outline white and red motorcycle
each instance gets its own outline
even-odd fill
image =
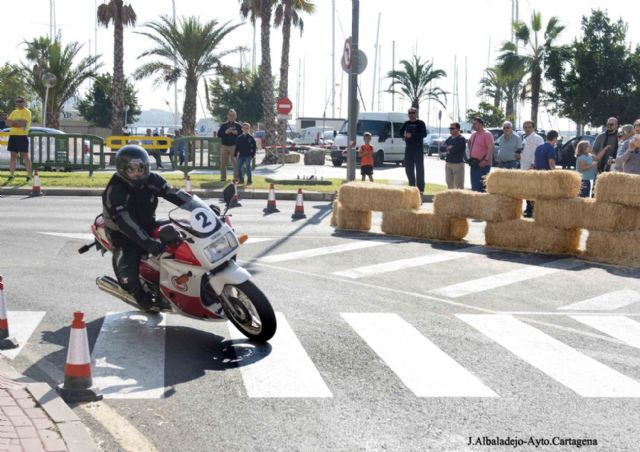
[[[163,310],[202,320],[216,321],[229,319],[247,338],[257,342],[267,342],[276,332],[276,318],[272,307],[263,292],[252,282],[250,273],[236,263],[235,259],[241,243],[247,239],[246,235],[237,237],[226,214],[235,192],[233,184],[224,189],[225,211],[221,215],[196,196],[183,205],[169,211],[169,223],[156,229],[152,235],[167,247],[161,257],[147,256],[142,258],[139,267],[139,277],[144,287],[167,307]],[[123,289],[115,278],[100,275],[95,282],[100,289],[139,309],[134,297]],[[84,246],[77,251],[84,253],[94,246],[104,254],[112,248],[105,231],[101,214],[90,228],[96,239],[92,244]]]

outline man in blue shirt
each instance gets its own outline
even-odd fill
[[[556,152],[555,147],[558,137],[558,132],[554,130],[550,130],[546,136],[547,142],[537,147],[535,153],[534,166],[536,170],[551,170],[555,169],[556,159]]]

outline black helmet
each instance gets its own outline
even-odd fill
[[[145,184],[150,174],[149,165],[149,158],[145,149],[137,145],[127,145],[119,149],[116,155],[116,171],[119,176],[132,187],[137,188]]]

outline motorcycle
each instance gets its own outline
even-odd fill
[[[163,307],[160,312],[172,312],[200,320],[215,321],[229,320],[249,339],[256,342],[265,342],[272,338],[276,330],[276,317],[270,302],[260,289],[252,282],[250,273],[235,262],[240,245],[248,238],[245,234],[237,237],[227,213],[235,193],[235,187],[229,184],[222,193],[226,206],[222,215],[218,206],[210,206],[194,195],[187,203],[170,211],[168,222],[156,228],[152,235],[165,246],[165,250],[159,258],[151,255],[143,256],[139,265],[139,276],[143,287],[155,297]],[[90,227],[96,241],[80,248],[78,252],[82,254],[94,247],[103,254],[113,249],[105,232],[103,217],[101,213]],[[101,276],[96,279],[97,287],[132,306],[139,309],[136,299],[121,287],[117,280],[108,276]]]

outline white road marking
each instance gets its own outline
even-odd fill
[[[640,397],[640,383],[624,375],[525,323],[507,315],[457,314],[459,318],[522,359],[580,395],[586,397]]]
[[[592,316],[574,315],[570,317],[577,321],[589,326],[610,336],[620,340],[629,345],[636,348],[640,348],[640,323],[624,316]]]
[[[423,397],[499,397],[496,393],[486,386],[481,381],[425,337],[412,326],[396,314],[390,313],[342,313],[340,314],[416,396]]]
[[[69,233],[49,232],[40,232],[40,234],[48,235],[81,240],[86,240],[91,241],[95,240],[94,234],[90,233]]]
[[[601,311],[612,311],[635,303],[640,302],[640,293],[634,290],[625,289],[612,292],[592,298],[582,301],[574,303],[558,308],[560,310],[581,310],[586,311],[590,310]]]
[[[103,393],[105,398],[132,399],[152,399],[163,398],[165,391],[164,375],[165,353],[165,314],[150,315],[138,311],[107,313],[99,335],[93,350],[92,356],[95,361],[94,368],[94,383]]]
[[[282,313],[276,313],[277,321],[277,332],[268,344],[260,345],[248,342],[245,336],[228,321],[228,325],[230,336],[235,341],[234,348],[251,348],[251,362],[241,363],[240,368],[247,395],[252,398],[313,398],[332,397],[331,393],[318,371],[301,344]]]
[[[524,268],[489,276],[435,289],[431,293],[452,298],[456,298],[471,294],[493,289],[544,276],[560,271],[571,269],[586,264],[575,259],[562,259],[539,265],[529,265]]]
[[[17,342],[19,346],[17,348],[0,351],[2,355],[12,360],[16,358],[26,344],[33,333],[38,327],[45,315],[45,311],[7,311],[7,318],[9,330],[9,336],[14,338]]]
[[[355,279],[390,272],[396,271],[419,266],[449,261],[469,257],[480,250],[484,250],[486,247],[478,246],[461,248],[459,251],[447,251],[429,255],[392,261],[360,267],[342,271],[332,272],[333,275]]]
[[[267,237],[253,237],[249,236],[248,240],[243,244],[250,244],[263,242],[268,241],[275,240],[275,238]]]
[[[360,241],[352,242],[346,244],[301,250],[299,251],[272,255],[261,258],[260,261],[270,263],[281,262],[290,260],[314,257],[337,253],[355,250],[396,243],[400,243],[402,241],[394,240],[364,240]]]

